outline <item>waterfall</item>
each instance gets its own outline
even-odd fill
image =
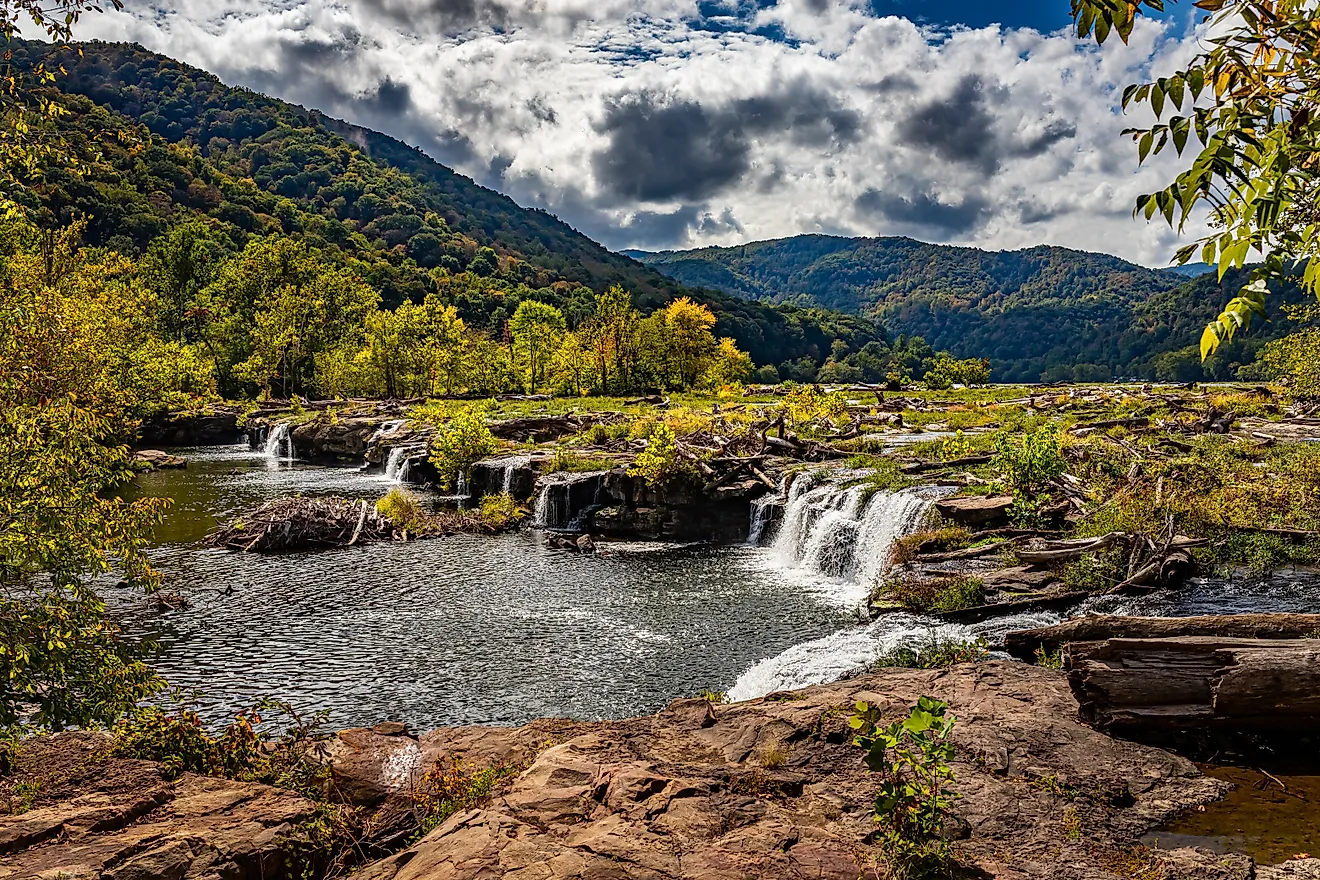
[[[385,476],[391,483],[406,483],[410,464],[409,451],[407,447],[400,446],[391,448],[385,466]]]
[[[273,460],[292,462],[296,457],[296,453],[291,435],[289,423],[280,423],[269,430],[265,445],[265,456]]]
[[[897,492],[877,491],[865,485],[843,486],[834,481],[815,483],[808,479],[797,479],[790,487],[782,520],[770,546],[770,551],[781,566],[810,575],[842,579],[868,590],[888,566],[894,540],[912,530],[929,507],[931,500],[921,493],[908,490]],[[766,509],[777,501],[773,500],[753,508],[752,538],[758,543],[763,536]]]
[[[501,475],[499,480],[500,490],[503,494],[512,494],[514,481],[518,470],[530,466],[532,459],[531,455],[516,455],[490,461],[485,463],[492,469],[499,471]]]
[[[771,524],[778,509],[783,501],[774,495],[766,495],[752,501],[748,533],[746,544],[759,547],[766,535],[767,527]]]
[[[543,481],[535,503],[533,525],[544,529],[578,531],[585,529],[588,516],[601,506],[601,497],[603,493],[603,478],[608,471],[576,473],[559,473],[548,475]]]

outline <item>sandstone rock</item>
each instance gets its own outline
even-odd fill
[[[589,534],[583,534],[576,539],[575,544],[578,551],[585,553],[595,553],[597,549],[596,543]]]
[[[22,764],[57,769],[53,778],[44,777],[33,808],[18,815],[0,815],[0,878],[52,878],[112,880],[148,880],[152,878],[231,878],[235,880],[296,876],[300,868],[291,862],[283,836],[314,816],[314,804],[298,795],[266,786],[185,774],[175,781],[165,780],[152,762],[102,757],[105,739],[94,734],[65,734],[23,744]]]
[[[924,693],[949,701],[959,721],[955,729],[958,850],[972,875],[1057,880],[1114,880],[1132,842],[1153,825],[1222,793],[1226,785],[1201,776],[1189,762],[1154,748],[1109,738],[1079,723],[1065,677],[1058,672],[1009,663],[993,662],[932,671],[892,670],[798,692],[793,697],[717,706],[703,700],[679,700],[657,716],[563,728],[510,785],[486,803],[452,817],[411,848],[363,869],[362,880],[445,880],[449,878],[638,878],[803,878],[850,880],[876,874],[871,807],[878,781],[864,770],[846,721],[856,700],[865,699],[898,718]],[[440,753],[447,742],[471,764],[534,745],[526,733],[458,728],[422,736],[423,751]],[[1152,865],[1171,865],[1164,877],[1203,877],[1207,880],[1244,880],[1242,858],[1204,861],[1181,853],[1150,855]],[[1063,833],[1061,819],[1068,808],[1083,815],[1084,838],[1073,842]],[[1061,780],[1084,794],[1069,801],[1055,793]],[[764,757],[772,746],[787,756],[770,767]],[[488,736],[496,746],[483,756],[480,749]]]
[[[1008,522],[1008,511],[1014,500],[1012,496],[973,496],[944,499],[936,502],[935,507],[942,516],[956,523],[981,527],[991,527]]]
[[[187,467],[187,460],[160,450],[146,449],[134,452],[132,464],[136,470],[147,471],[162,469],[182,469]]]

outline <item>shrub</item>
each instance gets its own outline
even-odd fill
[[[971,533],[961,525],[917,532],[897,538],[893,543],[892,558],[894,564],[903,564],[909,562],[919,554],[943,552],[966,547],[970,543]]]
[[[989,645],[982,636],[973,640],[945,639],[933,635],[924,641],[909,645],[905,645],[880,654],[872,664],[875,669],[897,667],[923,669],[943,668],[965,662],[977,662],[989,658]]]
[[[1042,427],[1032,431],[1023,433],[1016,438],[1005,432],[996,435],[996,453],[991,463],[1006,483],[1019,493],[1032,496],[1043,489],[1049,481],[1057,477],[1065,471],[1066,464],[1063,458],[1061,440],[1056,430],[1051,427]]]
[[[1034,654],[1035,664],[1043,668],[1056,669],[1063,669],[1063,655],[1062,648],[1057,649],[1053,652],[1047,652],[1043,646],[1038,646]]]
[[[480,503],[480,517],[483,524],[488,527],[495,530],[502,530],[525,517],[527,512],[512,495],[505,493],[484,496]]]
[[[938,577],[925,577],[910,575],[901,575],[882,584],[881,592],[889,595],[908,610],[918,613],[957,611],[983,604],[985,592],[983,581],[979,578],[968,575],[954,575]]]
[[[947,871],[952,856],[949,844],[943,837],[944,824],[952,817],[953,796],[945,787],[955,779],[949,764],[955,754],[951,734],[955,721],[944,702],[923,695],[906,718],[881,727],[881,711],[860,701],[849,725],[857,732],[852,743],[865,751],[864,761],[868,769],[881,777],[881,785],[874,804],[875,821],[881,826],[880,843],[894,875],[900,878],[919,877]]]
[[[458,409],[448,421],[438,427],[430,445],[430,460],[435,466],[439,474],[441,486],[448,490],[460,475],[466,477],[473,463],[494,453],[500,445],[486,424],[485,416],[491,404],[480,404]]]
[[[672,430],[664,422],[656,425],[651,435],[646,448],[636,458],[628,470],[628,475],[641,477],[653,486],[689,470],[687,462],[680,456],[676,438]]]
[[[375,503],[377,512],[391,521],[397,528],[413,532],[420,532],[425,522],[425,515],[416,498],[410,493],[399,488],[394,488]]]
[[[439,760],[420,781],[412,797],[414,812],[419,828],[418,838],[426,835],[451,816],[489,795],[501,781],[517,773],[519,768],[515,765],[500,764],[480,769],[471,769],[450,756]]]

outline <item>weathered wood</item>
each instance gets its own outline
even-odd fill
[[[1111,639],[1099,644],[1069,645],[1065,652],[1065,666],[1083,718],[1101,729],[1180,731],[1203,729],[1320,731],[1320,639],[1233,639],[1208,635],[1158,639]]]
[[[1052,542],[1047,544],[1044,549],[1019,548],[1016,552],[1017,557],[1024,562],[1036,564],[1052,564],[1076,560],[1086,554],[1106,550],[1118,543],[1127,541],[1129,536],[1119,532],[1112,532],[1098,538]]]
[[[1051,654],[1070,642],[1094,643],[1116,638],[1141,639],[1171,638],[1193,636],[1252,639],[1299,639],[1320,633],[1320,614],[1255,613],[1234,615],[1209,615],[1180,618],[1165,618],[1094,615],[1072,619],[1052,626],[1008,633],[1005,637],[1005,649],[1014,656],[1026,660],[1031,659],[1039,648]]]
[[[943,620],[962,623],[978,623],[996,617],[1036,611],[1055,610],[1062,610],[1073,606],[1087,598],[1089,594],[1086,590],[1033,596],[1010,601],[976,606],[955,611],[939,612],[933,615]]]

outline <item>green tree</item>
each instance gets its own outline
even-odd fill
[[[515,362],[523,377],[527,392],[535,394],[544,385],[547,373],[566,327],[562,313],[552,306],[533,300],[526,300],[520,303],[511,320],[509,328],[512,337]]]
[[[1201,49],[1180,71],[1154,81],[1128,86],[1123,95],[1123,107],[1147,103],[1158,121],[1149,128],[1129,129],[1141,161],[1172,148],[1181,157],[1190,147],[1191,165],[1162,190],[1137,197],[1136,211],[1150,219],[1158,215],[1179,232],[1202,207],[1210,212],[1212,232],[1177,251],[1176,262],[1185,264],[1195,256],[1217,267],[1221,278],[1231,267],[1242,268],[1253,252],[1263,261],[1217,319],[1206,327],[1199,346],[1203,360],[1264,311],[1268,283],[1299,273],[1303,289],[1320,295],[1320,225],[1316,210],[1320,165],[1316,160],[1320,128],[1320,12],[1310,0],[1200,0],[1194,4],[1212,15],[1211,34],[1200,43]],[[1164,8],[1162,0],[1072,0],[1078,35],[1102,43],[1113,32],[1126,42],[1139,13]]]

